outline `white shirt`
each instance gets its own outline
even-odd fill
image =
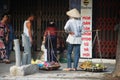
[[[31,21],[26,20],[24,23],[24,27],[23,32],[25,35],[29,37],[29,31],[28,33],[27,23]]]
[[[69,19],[66,23],[66,24],[64,28],[67,33],[72,32],[74,32],[74,35],[71,36],[74,38],[72,42],[70,40],[70,44],[81,44],[81,36],[84,31],[83,30],[83,25],[81,20],[80,19],[76,19],[73,18]],[[69,35],[70,35],[70,34],[69,33]]]

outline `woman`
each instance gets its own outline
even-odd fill
[[[77,9],[73,9],[71,10],[66,13],[70,18],[67,22],[64,28],[65,30],[65,32],[69,34],[67,40],[66,40],[68,44],[67,58],[68,60],[67,64],[67,68],[65,70],[69,71],[72,70],[76,71],[77,69],[78,64],[79,60],[80,52],[81,38],[82,32],[83,34],[83,29],[82,20],[80,19],[81,17],[79,11]],[[73,49],[74,47],[74,64],[72,69],[72,62],[71,64],[72,60],[71,56]]]
[[[49,22],[44,34],[44,40],[43,40],[45,43],[45,47],[47,50],[47,61],[49,62],[53,62],[51,61],[57,62],[56,55],[57,57],[57,29],[54,22],[50,21],[52,22]]]
[[[6,54],[6,49],[5,45],[8,41],[8,34],[9,32],[7,24],[8,18],[9,18],[7,14],[6,14],[4,15],[3,15],[1,20],[0,23],[0,62],[10,63],[9,59],[8,61],[8,56]]]

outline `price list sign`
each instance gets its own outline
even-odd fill
[[[82,38],[81,50],[80,48],[81,53],[80,57],[83,58],[92,58],[92,31],[91,33],[92,29],[92,0],[81,0],[81,16],[83,17],[81,17],[83,21],[84,29],[85,33],[83,34],[81,40]]]

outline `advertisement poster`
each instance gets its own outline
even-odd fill
[[[81,39],[82,39],[81,49],[81,53],[80,57],[83,58],[92,58],[92,31],[91,33],[92,29],[92,0],[81,0],[81,14],[83,22],[84,28],[85,33],[83,34]]]

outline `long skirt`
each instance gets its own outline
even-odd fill
[[[0,58],[1,60],[6,59],[7,59],[6,50],[4,42],[1,38],[0,40]]]

